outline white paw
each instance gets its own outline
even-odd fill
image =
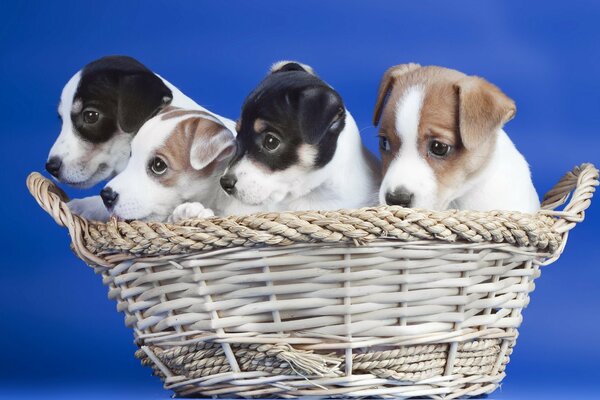
[[[79,199],[74,199],[68,202],[68,206],[71,212],[89,220],[101,221],[105,222],[109,219],[110,215],[107,209],[106,209],[100,196],[93,196]]]
[[[178,206],[175,209],[168,219],[168,222],[173,223],[177,223],[184,220],[188,219],[207,218],[214,216],[214,212],[210,209],[204,207],[201,203],[197,202],[191,202],[189,203],[185,203]]]

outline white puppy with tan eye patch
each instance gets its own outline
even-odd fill
[[[235,129],[232,122],[209,112],[198,110],[188,110],[172,107],[168,107],[145,123],[133,140],[131,157],[125,169],[108,183],[101,192],[101,196],[107,209],[119,219],[126,220],[168,221],[175,222],[188,218],[208,217],[221,211],[226,195],[219,187],[219,179],[235,149]]]
[[[458,71],[433,66],[423,67],[417,64],[403,64],[391,68],[385,73],[380,86],[374,116],[375,126],[381,119],[380,140],[384,177],[378,195],[382,204],[440,210],[451,208],[475,210],[511,210],[531,213],[540,209],[539,199],[532,182],[528,164],[502,128],[514,116],[516,109],[514,102],[493,85],[481,78],[466,75]]]

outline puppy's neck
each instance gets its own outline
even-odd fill
[[[497,140],[489,161],[476,176],[474,176],[450,204],[450,208],[488,211],[489,210],[511,210],[532,213],[539,209],[539,200],[532,182],[528,164],[522,155],[516,148],[504,130],[500,129],[497,134]]]
[[[379,182],[376,170],[380,170],[380,166],[372,166],[367,157],[370,153],[363,147],[358,128],[351,114],[347,112],[345,123],[345,127],[338,137],[336,149],[333,157],[329,163],[318,170],[305,175],[297,186],[298,190],[289,197],[293,199],[287,203],[294,209],[312,209],[311,204],[317,204],[320,209],[336,209],[344,207],[355,208],[375,204]],[[372,173],[364,173],[368,170]]]

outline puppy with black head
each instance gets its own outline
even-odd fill
[[[376,203],[380,177],[379,162],[363,145],[354,119],[345,107],[340,95],[330,86],[314,74],[312,68],[296,62],[283,61],[275,64],[270,73],[247,98],[243,104],[241,118],[238,122],[237,149],[236,155],[220,181],[222,187],[232,198],[228,213],[235,214],[258,211],[313,210],[325,210],[368,206]]]
[[[62,121],[61,131],[50,151],[46,165],[48,172],[61,182],[80,188],[87,188],[116,175],[124,169],[130,156],[132,139],[144,123],[168,104],[186,109],[206,110],[181,92],[177,88],[133,58],[125,56],[107,56],[91,62],[73,76],[63,88],[57,113]],[[74,200],[70,203],[71,209],[78,214],[95,219],[104,219],[108,215],[99,196],[94,196],[89,198]]]

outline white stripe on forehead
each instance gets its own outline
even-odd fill
[[[396,132],[402,140],[400,152],[408,150],[416,149],[421,111],[424,95],[423,87],[413,86],[408,89],[398,102],[396,109],[396,120],[395,122]]]
[[[173,132],[178,123],[185,118],[179,117],[167,120],[162,120],[160,115],[157,115],[146,122],[134,137],[132,143],[132,158],[141,156],[143,154],[144,157],[166,141],[167,139]]]
[[[64,119],[69,117],[72,109],[74,97],[81,78],[81,71],[78,71],[67,83],[63,89],[60,100],[58,111],[64,122]]]

